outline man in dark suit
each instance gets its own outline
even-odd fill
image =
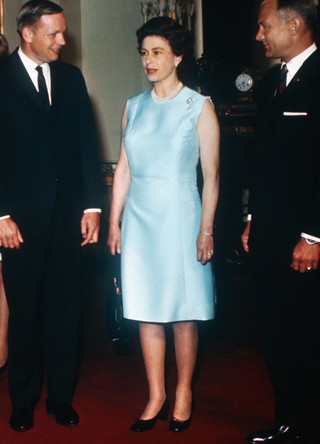
[[[66,19],[60,6],[50,1],[32,0],[23,5],[17,18],[18,31],[21,37],[21,47],[0,63],[0,244],[3,248],[3,273],[10,313],[9,332],[9,359],[8,366],[9,388],[13,409],[9,425],[16,431],[25,431],[33,427],[33,411],[41,392],[43,362],[47,377],[47,413],[55,416],[57,423],[68,426],[79,424],[79,417],[71,405],[74,386],[78,331],[80,276],[80,246],[98,241],[101,192],[95,132],[89,99],[80,69],[59,61],[59,53],[65,42]]]
[[[253,185],[250,191],[249,220],[242,239],[245,250],[250,252],[253,280],[261,323],[261,333],[269,374],[276,397],[275,416],[275,428],[250,434],[246,439],[251,443],[279,443],[293,440],[298,443],[320,444],[320,286],[318,265],[320,250],[320,56],[313,39],[313,30],[317,21],[316,0],[266,0],[261,4],[259,16],[259,29],[256,39],[263,43],[267,57],[280,58],[282,63],[270,69],[265,76],[261,100],[258,113]]]

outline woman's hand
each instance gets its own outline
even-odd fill
[[[109,230],[108,239],[107,243],[110,248],[112,256],[113,255],[115,255],[117,251],[118,254],[122,253],[121,252],[121,232],[119,226],[112,227],[110,226]]]
[[[207,235],[200,232],[199,233],[197,239],[197,260],[203,265],[204,265],[211,260],[214,253],[214,243],[213,236]]]

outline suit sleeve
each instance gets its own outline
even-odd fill
[[[308,159],[308,164],[310,175],[314,174],[315,180],[313,189],[309,189],[305,196],[305,200],[307,201],[307,207],[309,210],[306,216],[304,225],[300,228],[302,232],[315,237],[320,238],[320,85],[318,84],[316,91],[314,91],[315,100],[314,101],[315,105],[313,119],[312,123],[313,157]],[[304,147],[301,147],[301,154],[303,157]]]
[[[3,172],[0,164],[0,217],[4,216],[9,215],[9,211],[6,204],[6,197],[4,185],[3,180]],[[2,146],[3,142],[2,137],[2,129],[3,121],[1,113],[2,112],[2,108],[0,106],[0,160],[2,156],[3,147]],[[5,84],[3,66],[5,58],[0,61],[0,86],[3,86]]]
[[[313,125],[314,132],[313,136],[314,140],[314,158],[310,160],[310,172],[314,171],[316,179],[314,186],[314,190],[310,189],[310,195],[306,195],[305,199],[311,202],[309,204],[310,211],[306,218],[306,222],[302,228],[301,231],[310,235],[320,238],[320,86],[317,92],[317,101],[316,99],[317,107],[315,113]],[[302,148],[302,156],[303,154],[303,146]]]
[[[79,122],[79,139],[81,155],[83,191],[83,210],[90,208],[102,208],[103,204],[102,199],[102,189],[100,175],[98,155],[98,151],[94,121],[90,101],[84,79],[80,72],[80,89]]]

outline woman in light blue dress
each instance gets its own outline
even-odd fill
[[[191,48],[189,32],[168,17],[158,17],[149,21],[137,31],[138,45],[144,70],[148,78],[154,84],[154,88],[128,100],[124,110],[122,122],[122,138],[119,162],[115,171],[108,243],[113,254],[121,252],[122,291],[125,317],[139,322],[140,338],[149,386],[149,401],[139,420],[130,429],[139,432],[152,429],[158,419],[166,420],[169,408],[165,390],[164,364],[166,343],[164,328],[164,323],[172,323],[178,374],[178,381],[172,419],[168,428],[172,431],[181,432],[190,425],[192,413],[192,393],[191,384],[197,353],[198,337],[196,321],[214,319],[215,290],[214,279],[210,261],[214,252],[213,235],[213,223],[218,198],[219,176],[219,125],[212,105],[208,99],[186,87],[179,81],[177,68],[184,63]],[[201,206],[196,180],[196,171],[200,155],[204,183]],[[119,223],[122,212],[122,225],[120,232]]]

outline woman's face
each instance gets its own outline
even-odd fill
[[[176,71],[175,67],[181,62],[183,56],[175,56],[167,40],[158,36],[148,36],[143,40],[141,50],[141,56],[142,64],[149,81],[152,82],[161,82],[171,77],[177,77]]]

